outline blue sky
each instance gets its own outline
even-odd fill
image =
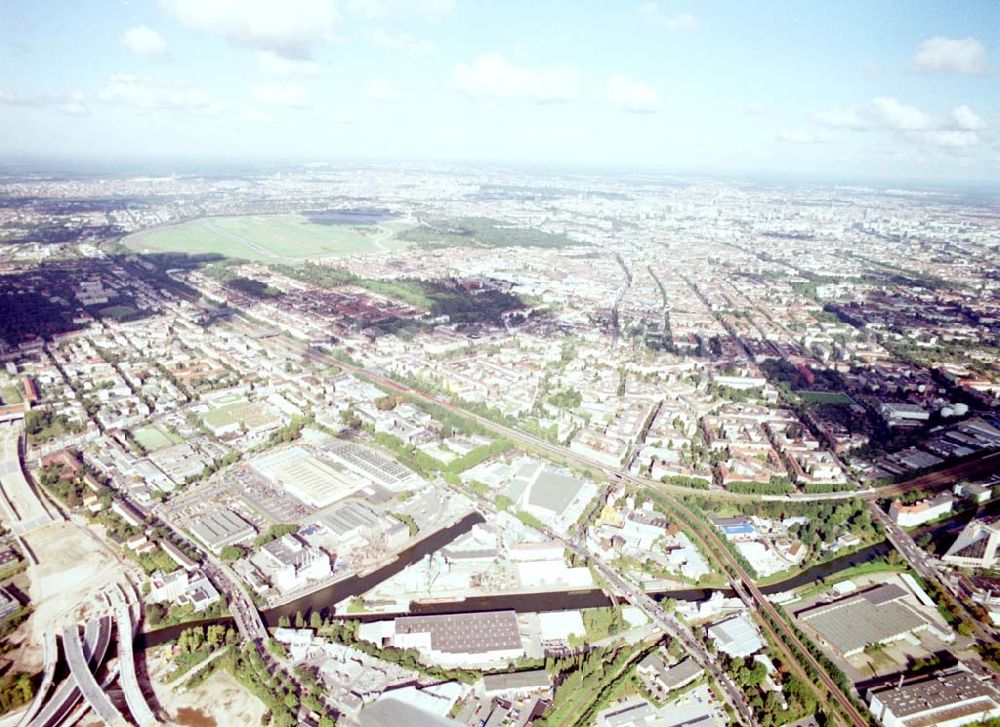
[[[6,157],[155,158],[298,161],[351,158],[643,166],[675,171],[808,173],[834,176],[998,181],[1000,166],[1000,3],[894,2],[598,2],[427,0],[50,0],[46,2],[7,0],[0,5],[0,152]]]

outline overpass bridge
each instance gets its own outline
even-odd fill
[[[110,727],[128,727],[128,723],[101,688],[96,679],[83,649],[78,625],[74,624],[63,630],[63,646],[72,677],[76,682],[84,698],[99,718]],[[110,617],[104,616],[101,621],[106,623],[110,635]]]
[[[68,722],[68,717],[81,699],[82,693],[76,679],[71,676],[61,683],[52,696],[40,711],[33,705],[36,715],[25,723],[31,727],[57,727]],[[84,628],[83,641],[80,650],[88,668],[96,671],[104,659],[110,642],[111,630],[111,616],[105,616],[99,619],[88,622]],[[77,630],[77,641],[79,642],[79,631]],[[55,639],[54,632],[51,638]]]
[[[147,727],[158,722],[143,694],[139,685],[135,667],[133,648],[134,627],[129,603],[123,595],[113,592],[112,599],[115,603],[115,616],[118,632],[118,646],[120,681],[123,688],[128,709],[136,723],[141,727]]]
[[[113,610],[84,624],[82,638],[79,624],[74,623],[62,630],[62,661],[68,664],[70,674],[53,690],[53,680],[61,657],[55,631],[46,634],[45,647],[46,669],[36,698],[18,723],[18,727],[56,727],[77,722],[89,709],[108,727],[150,727],[160,723],[142,693],[135,667],[133,641],[139,618],[138,600],[133,590],[120,586],[106,594]],[[110,671],[99,684],[96,675],[108,653],[113,627],[117,627],[118,645],[118,667]],[[128,710],[123,714],[108,696],[108,688],[117,677],[120,682]]]
[[[50,630],[45,633],[43,642],[44,668],[42,680],[30,706],[17,723],[17,727],[24,727],[32,722],[44,703],[53,685],[56,669],[59,662],[59,652],[56,633]]]

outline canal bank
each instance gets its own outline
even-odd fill
[[[292,620],[300,613],[306,616],[312,612],[330,613],[336,603],[353,596],[360,596],[407,567],[445,546],[484,520],[479,513],[471,513],[454,525],[436,532],[402,552],[396,560],[364,576],[353,576],[280,606],[260,612],[269,628],[277,627],[283,616]],[[411,602],[409,609],[403,612],[346,614],[342,617],[366,622],[417,614],[440,614],[500,610],[513,610],[520,613],[545,612],[605,607],[612,605],[612,600],[600,588],[576,591],[557,591],[476,596],[460,600]],[[886,555],[892,547],[884,541],[863,549],[813,566],[790,578],[761,588],[767,596],[801,588],[832,577],[839,572]],[[184,628],[232,623],[231,616],[197,621],[192,621],[138,634],[135,643],[136,648],[152,648],[176,639]],[[730,588],[682,588],[653,591],[649,594],[657,599],[698,602],[706,600],[719,590],[726,598],[736,595]]]

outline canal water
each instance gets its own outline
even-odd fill
[[[471,513],[454,525],[436,532],[406,549],[393,562],[362,576],[353,576],[280,606],[261,611],[266,626],[276,627],[283,616],[293,619],[297,613],[330,612],[336,603],[353,596],[360,596],[407,567],[449,544],[485,519],[478,513]],[[441,614],[476,611],[507,610],[528,613],[602,607],[612,605],[611,599],[600,589],[561,591],[480,596],[454,601],[412,602],[408,611],[413,614]],[[814,566],[793,577],[761,588],[764,594],[771,595],[805,586],[825,579],[847,568],[865,563],[888,553],[892,546],[883,542]],[[151,648],[176,639],[182,630],[189,627],[232,623],[232,617],[221,617],[176,625],[137,634],[135,648]],[[731,589],[685,588],[654,591],[649,594],[658,600],[672,599],[696,602],[707,600],[718,589],[726,598],[735,595]],[[386,618],[384,614],[370,613],[348,616],[361,621],[372,621]]]

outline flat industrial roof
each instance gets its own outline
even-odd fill
[[[868,591],[800,611],[796,615],[801,622],[807,625],[841,654],[851,654],[871,644],[882,643],[928,625],[928,621],[901,600],[905,593],[900,587],[890,584],[884,584]]]
[[[239,539],[252,536],[255,532],[253,526],[233,511],[225,508],[210,512],[199,519],[191,525],[191,531],[201,540],[212,548],[220,546]]]
[[[756,627],[748,617],[743,615],[736,615],[710,626],[707,631],[717,642],[718,648],[731,656],[747,656],[756,652],[763,648],[764,643]]]
[[[296,497],[315,507],[324,507],[353,493],[362,483],[355,474],[339,463],[321,460],[303,447],[291,446],[255,458],[251,463],[251,467],[262,476],[274,483],[283,487]]]
[[[340,536],[360,528],[373,528],[379,521],[379,517],[373,510],[358,502],[348,502],[325,514],[320,518],[320,522],[336,534]]]
[[[970,672],[961,667],[905,680],[901,686],[895,683],[870,690],[870,694],[876,697],[898,718],[903,719],[912,716],[916,720],[907,720],[907,725],[914,727],[936,724],[944,720],[946,711],[951,718],[965,714],[981,714],[997,707],[1000,702],[1000,696],[992,684],[978,679]]]
[[[544,508],[558,514],[562,514],[586,484],[580,479],[546,468],[537,477],[531,487],[528,502],[531,505]]]
[[[530,670],[510,673],[490,674],[484,676],[484,687],[487,692],[515,689],[548,688],[551,684],[551,678],[545,669]]]
[[[460,614],[400,617],[395,620],[396,634],[431,633],[431,649],[444,653],[468,653],[472,654],[523,648],[515,612],[511,610]]]

